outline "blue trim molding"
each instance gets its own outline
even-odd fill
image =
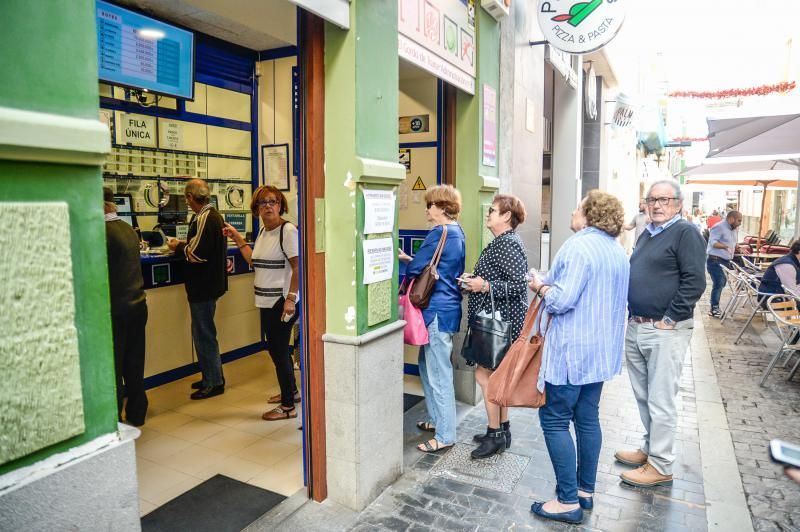
[[[258,61],[271,60],[296,56],[298,55],[298,50],[297,46],[286,46],[286,47],[264,50],[258,52]]]
[[[149,389],[169,383],[200,372],[200,368],[198,363],[195,362],[190,364],[148,377],[144,379],[145,389]],[[253,354],[266,349],[266,345],[260,341],[256,343],[241,347],[221,355],[222,363],[228,363]]]

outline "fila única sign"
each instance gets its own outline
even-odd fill
[[[592,0],[586,1],[564,0],[539,0],[538,21],[546,39],[550,45],[568,53],[579,54],[589,53],[601,48],[613,39],[621,27],[625,16],[625,0]]]

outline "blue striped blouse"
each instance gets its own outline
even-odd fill
[[[558,252],[544,283],[550,287],[545,296],[544,303],[551,322],[545,339],[543,360],[538,386],[543,391],[545,381],[555,385],[582,385],[609,380],[620,372],[623,356],[629,271],[629,263],[623,248],[613,237],[595,227],[587,227],[569,238]]]

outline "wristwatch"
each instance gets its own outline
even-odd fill
[[[293,301],[291,302],[296,302],[297,300],[297,294],[292,292],[289,292],[286,297],[287,299]]]
[[[673,319],[667,316],[663,316],[661,321],[666,325],[672,327],[674,327],[676,323]]]

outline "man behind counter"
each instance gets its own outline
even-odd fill
[[[168,248],[186,257],[185,286],[190,308],[192,337],[203,379],[191,385],[197,390],[189,396],[194,400],[206,399],[224,393],[224,379],[214,318],[217,299],[227,291],[226,257],[227,253],[226,238],[223,234],[224,221],[219,213],[210,203],[210,192],[207,183],[200,179],[193,179],[187,182],[184,193],[188,206],[196,213],[190,224],[186,242],[173,239],[168,240]]]
[[[118,217],[112,189],[104,186],[103,191],[112,324],[118,408],[121,421],[124,399],[127,395],[127,402],[124,407],[126,421],[136,427],[144,424],[148,403],[144,387],[145,329],[148,315],[141,268],[138,236],[130,225]]]

